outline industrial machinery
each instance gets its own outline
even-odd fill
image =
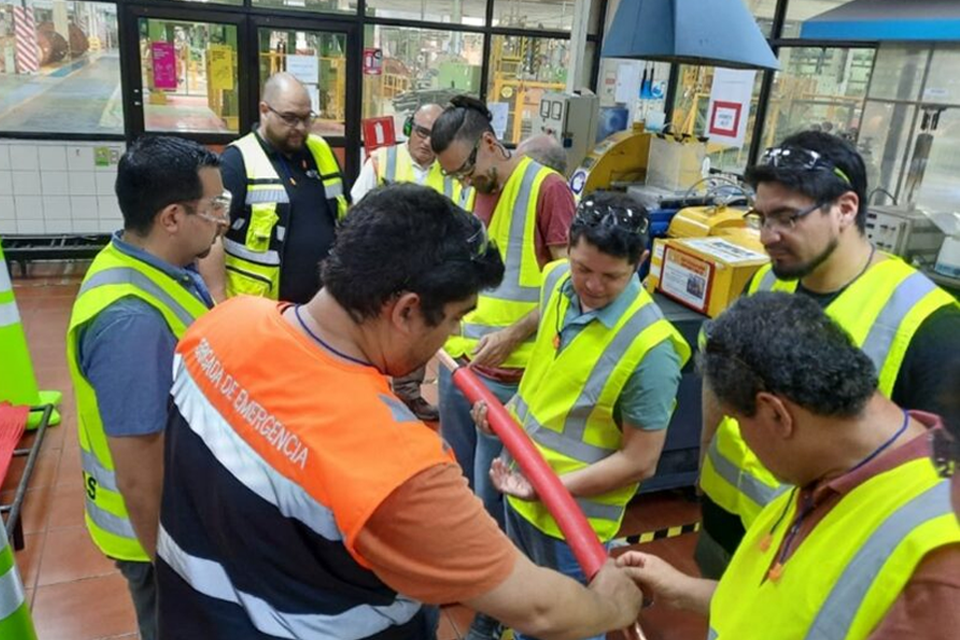
[[[551,135],[559,141],[567,154],[568,166],[578,166],[594,144],[598,124],[599,98],[595,95],[584,95],[553,92],[543,93],[533,127],[533,134],[541,133]]]
[[[868,209],[866,219],[866,235],[878,249],[901,257],[908,262],[916,261],[923,264],[934,264],[944,241],[944,234],[923,211],[916,209],[908,209],[904,207],[871,205]]]

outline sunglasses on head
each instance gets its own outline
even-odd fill
[[[585,200],[580,204],[575,215],[574,223],[592,227],[603,226],[618,227],[637,234],[644,234],[648,231],[649,221],[646,215],[640,208],[626,207],[615,207],[598,203],[593,200]]]

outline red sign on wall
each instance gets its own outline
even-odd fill
[[[364,48],[363,57],[363,74],[368,75],[382,75],[383,57],[382,49],[376,48]]]
[[[739,103],[719,101],[715,101],[713,105],[708,128],[708,133],[713,134],[732,137],[736,137],[738,133],[743,105]]]
[[[370,118],[362,121],[364,144],[365,149],[368,155],[378,148],[396,145],[396,138],[393,117],[385,117]]]

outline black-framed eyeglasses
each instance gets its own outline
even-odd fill
[[[940,477],[945,478],[953,476],[960,461],[960,442],[945,428],[930,430],[931,446],[931,459]]]
[[[642,234],[647,233],[649,226],[649,219],[642,209],[630,207],[614,207],[597,203],[591,199],[582,202],[577,209],[573,223],[591,227],[606,226],[622,228],[633,233]]]
[[[483,137],[481,136],[475,143],[471,152],[461,166],[456,170],[451,172],[441,171],[444,176],[453,178],[459,180],[463,180],[473,173],[476,164],[478,153]]]
[[[770,166],[778,168],[793,169],[803,171],[828,171],[840,179],[849,186],[853,184],[847,174],[819,153],[805,148],[792,146],[784,147],[773,147],[766,149],[758,162],[758,166]]]
[[[788,215],[782,216],[768,216],[752,208],[747,212],[744,216],[749,226],[758,230],[786,230],[790,231],[794,230],[798,222],[809,214],[830,204],[830,202],[818,202],[810,206],[796,211]]]
[[[293,113],[285,112],[281,112],[275,109],[271,106],[267,105],[268,110],[275,114],[288,126],[292,128],[302,123],[307,128],[311,128],[310,127],[319,115],[312,111],[307,116],[301,116]]]

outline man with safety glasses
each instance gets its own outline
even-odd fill
[[[220,177],[218,156],[199,144],[176,138],[147,136],[133,142],[119,162],[115,190],[125,226],[97,256],[85,276],[73,308],[67,336],[67,359],[76,396],[87,527],[96,546],[115,562],[129,584],[142,639],[156,639],[157,596],[152,559],[156,551],[163,469],[164,438],[175,345],[188,326],[214,304],[193,264],[208,253],[217,236],[227,228],[230,199]]]
[[[404,123],[405,142],[387,147],[382,147],[373,152],[364,164],[350,192],[353,202],[358,202],[369,192],[378,186],[400,182],[411,182],[429,187],[446,196],[468,211],[473,206],[473,190],[462,186],[460,182],[449,176],[444,175],[431,146],[431,134],[434,123],[444,108],[437,104],[428,103],[421,106],[408,116]],[[393,391],[411,410],[420,420],[435,421],[439,419],[438,409],[421,396],[421,386],[425,377],[425,367],[414,371],[410,374],[393,380]]]
[[[637,271],[648,255],[648,213],[624,194],[594,194],[581,202],[570,229],[569,258],[546,265],[539,303],[539,325],[535,345],[518,391],[506,406],[577,501],[600,540],[607,544],[619,530],[627,504],[636,493],[639,483],[654,474],[665,441],[683,366],[692,352],[677,330],[668,322],[640,282]],[[507,534],[536,564],[557,570],[583,583],[585,579],[559,527],[521,472],[498,458],[489,472],[494,486],[508,497],[505,506]],[[475,621],[469,639],[492,638],[495,624],[481,615]],[[474,412],[480,429],[489,434],[485,406],[479,402]]]
[[[960,307],[955,299],[901,259],[877,250],[866,236],[867,188],[864,161],[849,142],[823,132],[806,131],[789,137],[778,147],[767,151],[756,166],[748,168],[745,179],[757,190],[753,217],[772,263],[756,273],[746,293],[777,290],[811,297],[852,336],[856,344],[871,358],[879,374],[879,391],[901,407],[940,413],[939,394],[948,377],[943,372],[951,355],[960,356]],[[719,577],[743,536],[764,505],[787,489],[760,462],[743,441],[736,420],[723,416],[710,394],[705,392],[701,446],[703,460],[700,484],[703,490],[703,526],[698,543],[697,561],[705,577]]]
[[[310,132],[316,117],[310,96],[299,80],[287,73],[277,73],[266,81],[259,106],[260,120],[250,133],[229,145],[222,155],[223,181],[233,197],[228,231],[201,265],[201,270],[217,302],[241,293],[302,303],[310,299],[320,286],[318,265],[327,255],[334,241],[337,223],[346,213],[348,204],[338,160],[325,139]]]
[[[515,394],[533,348],[542,269],[546,264],[566,255],[568,231],[576,206],[573,195],[562,175],[528,158],[510,152],[497,138],[491,125],[492,115],[483,102],[468,96],[457,96],[432,126],[431,145],[445,174],[476,190],[473,212],[484,222],[506,265],[506,274],[499,288],[479,294],[477,309],[463,318],[461,335],[452,337],[445,346],[451,356],[467,358],[486,386],[504,403]],[[500,453],[501,443],[476,431],[466,398],[451,384],[449,372],[441,368],[439,380],[441,429],[470,483],[494,517],[503,522],[502,497],[489,483],[487,472],[493,459]]]

